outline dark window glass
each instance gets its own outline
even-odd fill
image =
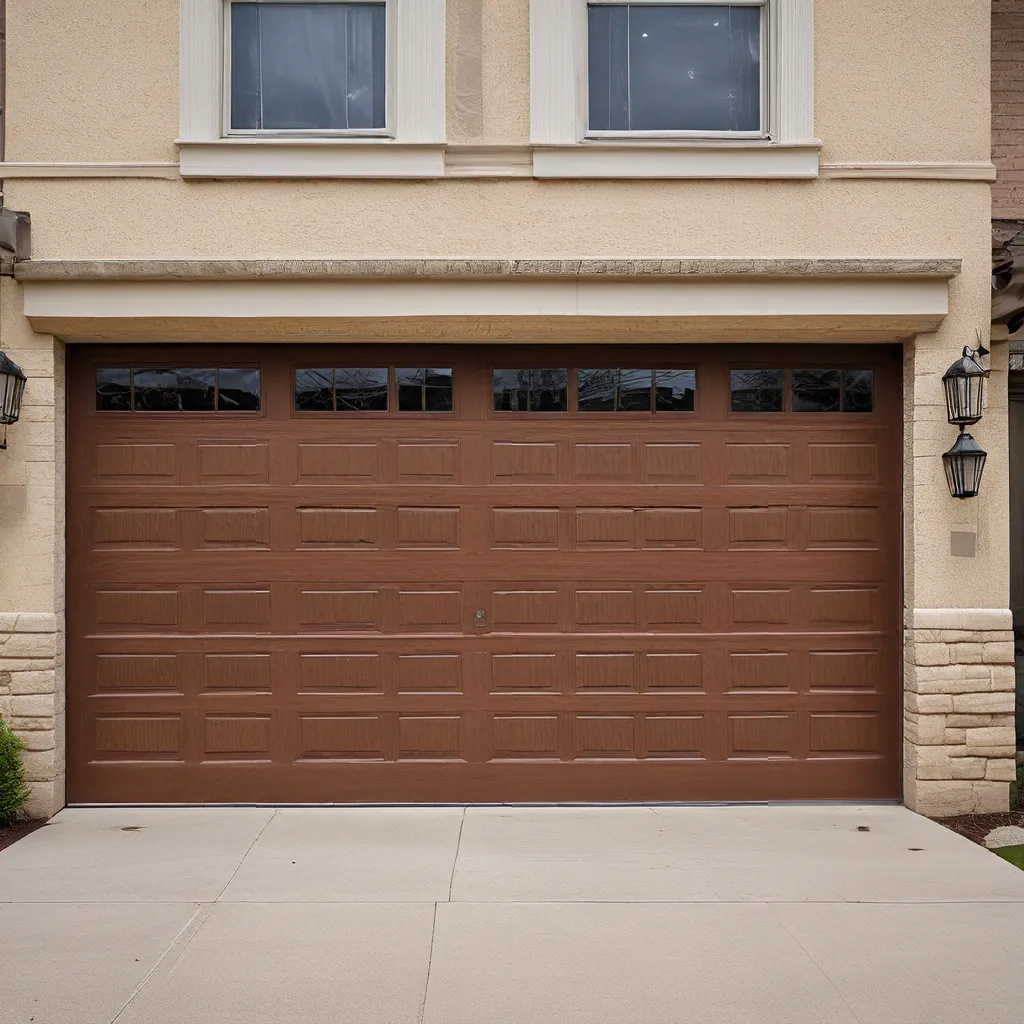
[[[453,371],[449,368],[397,368],[396,373],[396,381],[398,392],[398,411],[421,412],[450,412],[453,408]]]
[[[563,369],[545,369],[495,370],[493,378],[494,410],[501,411],[564,412],[567,408],[567,371]]]
[[[841,402],[841,371],[834,369],[793,369],[792,374],[792,411],[797,412],[822,412],[839,411]]]
[[[593,130],[759,131],[760,127],[760,47],[761,13],[758,6],[603,4],[589,7],[589,128]]]
[[[261,380],[259,368],[222,368],[217,370],[218,376],[218,387],[217,408],[221,411],[258,411],[260,407]]]
[[[650,412],[652,408],[652,388],[653,370],[647,369],[594,368],[577,370],[578,410],[584,412],[606,412],[633,411]]]
[[[872,370],[845,370],[843,376],[843,409],[847,412],[862,412],[869,413],[873,411],[874,384],[874,375]]]
[[[780,369],[743,369],[731,371],[731,407],[733,412],[781,412],[784,407],[784,395],[785,371]]]
[[[337,411],[388,411],[388,368],[336,368],[333,372]]]
[[[131,371],[127,368],[101,368],[96,371],[96,409],[104,411],[128,411],[132,409],[131,394]]]
[[[333,407],[333,370],[329,368],[295,370],[295,410],[300,411],[331,411]]]
[[[163,412],[168,411],[214,411],[216,373],[214,369],[184,368],[134,369],[134,404],[137,411]]]
[[[670,411],[691,412],[695,409],[696,370],[656,370],[655,375],[655,411]]]
[[[373,129],[385,127],[386,12],[384,3],[235,3],[231,5],[231,129],[316,130]]]

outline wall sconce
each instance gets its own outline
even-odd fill
[[[23,370],[5,354],[0,351],[0,424],[4,425],[3,439],[0,443],[0,450],[7,450],[6,425],[17,422],[20,416],[21,405],[27,379]]]
[[[991,372],[981,366],[978,357],[989,353],[981,343],[979,331],[979,344],[977,350],[964,346],[962,357],[952,364],[942,377],[949,424],[960,427],[960,435],[952,447],[942,456],[947,483],[952,497],[962,499],[975,497],[978,493],[987,455],[970,434],[965,432],[965,427],[976,423],[982,418],[985,382]]]

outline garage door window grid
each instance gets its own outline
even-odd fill
[[[294,371],[294,409],[299,412],[386,413],[391,409],[390,394],[397,393],[397,412],[452,412],[454,408],[454,376],[451,368],[336,368],[301,368]]]
[[[847,413],[871,413],[874,407],[874,371],[865,369],[811,368],[794,368],[789,374],[790,412],[801,413],[840,412]],[[730,376],[731,408],[733,413],[769,413],[786,411],[787,371],[780,369],[731,369]]]
[[[261,374],[258,368],[235,367],[177,368],[155,367],[150,368],[104,367],[96,369],[96,410],[105,412],[124,411],[149,412],[212,412],[216,411],[259,412],[261,407]]]

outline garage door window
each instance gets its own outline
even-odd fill
[[[543,368],[539,369],[496,369],[493,373],[493,390],[494,410],[501,412],[566,412],[568,408],[567,387],[568,374],[566,369]]]
[[[579,412],[693,412],[695,407],[696,370],[598,368],[577,370],[577,402]]]
[[[453,408],[453,371],[449,368],[399,368],[395,370],[398,396],[398,408],[400,412],[451,412]]]
[[[259,411],[261,390],[260,370],[256,368],[131,368],[116,367],[96,369],[96,408],[100,411],[176,412]]]

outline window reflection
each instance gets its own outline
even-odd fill
[[[261,389],[260,370],[252,368],[239,369],[231,368],[221,368],[217,370],[218,381],[217,408],[221,411],[258,411],[260,407],[260,393]]]
[[[395,370],[398,395],[398,410],[404,412],[449,412],[453,410],[453,372],[451,368],[399,368]]]
[[[388,411],[388,368],[375,368],[341,369],[335,368],[334,373],[334,382],[337,411]]]
[[[578,409],[582,412],[688,412],[694,410],[696,383],[696,370],[593,368],[577,370]]]
[[[333,368],[322,368],[320,369],[301,369],[295,371],[295,410],[300,411],[333,411]]]
[[[691,412],[695,410],[696,370],[657,370],[655,380],[655,411],[668,411]]]
[[[131,392],[131,371],[127,368],[101,368],[96,370],[96,409],[102,411],[130,411],[132,407]]]
[[[216,373],[214,369],[184,368],[148,368],[133,370],[134,392],[134,408],[140,411],[213,411],[215,406]]]
[[[495,369],[493,376],[493,392],[494,410],[499,411],[563,412],[567,410],[567,371],[563,369]]]
[[[784,395],[785,371],[781,369],[742,369],[731,371],[731,407],[733,412],[781,412],[784,407]]]
[[[792,408],[794,412],[820,412],[839,411],[841,403],[841,372],[837,369],[793,369],[792,374]]]
[[[874,386],[874,374],[872,370],[844,370],[843,408],[845,412],[856,412],[869,413],[873,411]]]

